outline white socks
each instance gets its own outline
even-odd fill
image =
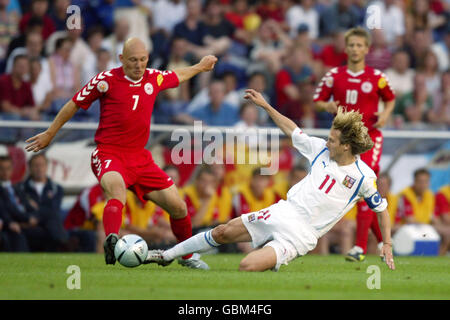
[[[191,253],[198,252],[206,251],[206,250],[220,246],[220,244],[213,239],[211,234],[213,230],[208,230],[210,231],[200,233],[176,245],[172,248],[163,252],[163,256],[164,260],[169,261],[186,255]]]

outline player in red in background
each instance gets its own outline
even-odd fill
[[[383,137],[379,129],[385,125],[394,108],[395,102],[395,95],[384,73],[365,64],[365,58],[370,48],[370,37],[367,31],[361,28],[353,28],[346,32],[345,37],[346,51],[348,58],[346,66],[339,67],[332,69],[324,76],[316,90],[314,97],[315,104],[317,111],[325,111],[336,114],[338,105],[344,106],[349,110],[358,110],[363,116],[363,122],[368,127],[370,136],[374,143],[374,148],[361,155],[361,159],[378,175],[380,170],[379,165],[382,151]],[[382,242],[382,237],[377,218],[365,203],[359,202],[357,206],[358,210],[357,217],[356,244],[347,254],[346,259],[350,261],[363,261],[367,246],[369,227],[374,233],[378,242]],[[378,112],[378,106],[380,98],[384,101],[385,105],[383,112]],[[332,96],[333,100],[329,101]]]
[[[104,244],[106,264],[115,264],[114,250],[122,220],[122,209],[126,201],[126,188],[133,190],[141,200],[151,200],[170,214],[171,228],[178,241],[182,241],[192,236],[191,218],[187,214],[186,207],[170,177],[154,163],[151,153],[145,147],[149,137],[151,117],[156,96],[160,91],[174,87],[200,73],[212,70],[218,58],[212,56],[204,56],[199,63],[192,66],[171,71],[162,71],[146,68],[149,54],[148,50],[140,39],[130,38],[125,42],[122,54],[118,56],[123,66],[98,74],[67,102],[57,115],[47,130],[27,140],[26,150],[37,152],[49,145],[56,133],[80,108],[87,109],[95,99],[100,99],[100,121],[95,137],[97,147],[92,153],[91,166],[105,193],[107,202],[103,214],[103,222],[106,238]],[[189,255],[179,260],[180,264],[194,268],[208,269],[207,265],[197,256]]]

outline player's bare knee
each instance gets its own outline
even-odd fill
[[[181,201],[177,201],[172,207],[169,213],[172,218],[175,219],[181,219],[187,216],[187,207],[185,202],[180,200]]]
[[[249,259],[245,258],[240,262],[239,269],[239,271],[254,272],[264,271],[254,262]]]
[[[227,242],[226,233],[227,226],[226,224],[222,224],[220,225],[219,225],[213,229],[211,234],[214,240],[215,241],[220,244],[224,244],[229,242]]]

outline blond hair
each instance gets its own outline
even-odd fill
[[[350,145],[352,154],[355,155],[361,154],[371,149],[374,144],[368,133],[368,129],[362,121],[362,115],[357,111],[346,111],[341,105],[338,109],[337,114],[333,121],[332,125],[332,129],[338,130],[341,132],[340,141],[341,144],[346,144]]]
[[[356,36],[364,38],[368,47],[370,47],[371,43],[371,37],[369,33],[364,28],[360,27],[356,27],[356,28],[349,29],[345,34],[344,36],[346,46],[348,43],[348,41],[351,36]]]

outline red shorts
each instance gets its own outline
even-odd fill
[[[142,202],[144,200],[144,195],[152,191],[165,189],[173,185],[172,179],[161,169],[155,164],[150,151],[145,149],[131,152],[118,149],[112,149],[101,147],[97,147],[93,152],[91,156],[91,167],[94,174],[100,182],[103,175],[107,172],[115,171],[121,174],[127,188],[134,192]]]
[[[381,131],[377,130],[370,130],[369,134],[374,144],[373,148],[366,152],[360,155],[361,159],[361,160],[365,162],[375,173],[378,176],[380,170],[380,166],[379,165],[382,153],[383,139],[383,137]]]

